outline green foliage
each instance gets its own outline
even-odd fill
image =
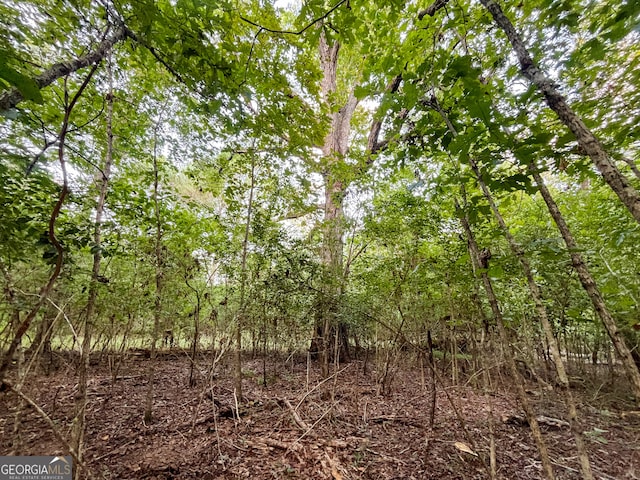
[[[87,1],[56,2],[45,0],[0,3],[0,89],[17,88],[27,100],[0,120],[0,262],[25,292],[37,292],[57,254],[46,233],[51,212],[60,191],[60,171],[56,148],[66,102],[86,77],[86,68],[39,90],[34,78],[55,63],[71,60],[95,48],[108,29],[123,21],[132,35],[106,55],[71,116],[65,152],[72,191],[54,228],[65,251],[65,269],[55,292],[76,322],[85,304],[93,254],[99,250],[104,259],[96,323],[105,339],[133,332],[143,342],[150,334],[154,292],[156,221],[153,194],[153,157],[159,164],[159,209],[164,283],[163,320],[186,336],[194,333],[194,304],[201,302],[203,329],[212,338],[231,327],[240,307],[245,308],[253,336],[301,349],[309,335],[327,277],[321,266],[322,174],[344,183],[345,278],[341,297],[334,300],[343,321],[365,338],[384,323],[388,340],[400,325],[421,342],[428,328],[438,336],[481,328],[483,304],[458,218],[466,214],[481,246],[493,252],[488,269],[508,321],[517,330],[531,320],[531,302],[518,265],[495,222],[470,165],[477,164],[509,227],[529,257],[556,329],[595,339],[601,334],[557,232],[536,192],[526,168],[532,161],[541,166],[613,314],[627,333],[637,324],[640,282],[635,252],[640,233],[569,133],[549,110],[537,90],[524,83],[507,40],[496,32],[489,15],[476,3],[461,1],[418,21],[419,5],[395,1],[380,5],[345,1],[330,13],[327,2],[309,1],[293,12],[268,2],[114,1],[104,5]],[[639,186],[625,160],[637,161],[640,130],[640,12],[635,2],[584,4],[567,0],[538,0],[505,6],[538,64],[559,84],[574,109],[601,140],[618,166]],[[110,92],[107,64],[113,69],[113,109],[114,161],[100,246],[94,243],[93,215],[106,147],[105,111]],[[351,123],[350,149],[343,157],[318,160],[331,114],[343,107],[351,93],[361,101]],[[320,98],[319,35],[341,44],[336,91],[329,99]],[[389,140],[375,159],[366,150],[372,120],[382,121],[380,140]],[[249,228],[246,278],[242,278],[241,264],[250,190],[253,203]],[[390,81],[398,75],[403,77],[397,92],[386,91]],[[246,280],[245,301],[239,287]],[[456,213],[456,198],[464,209]]]
[[[0,257],[4,262],[11,263],[18,261],[28,262],[32,259],[31,255],[42,255],[46,257],[55,254],[55,250],[49,241],[47,234],[49,217],[48,212],[53,206],[54,201],[59,189],[46,173],[38,169],[26,178],[24,172],[26,162],[24,158],[17,158],[4,154],[2,163],[0,163]]]
[[[34,101],[39,104],[43,104],[43,99],[38,86],[34,80],[14,69],[6,63],[7,52],[0,49],[0,85],[2,85],[2,81],[4,81],[6,85],[16,87],[24,97],[25,99]]]

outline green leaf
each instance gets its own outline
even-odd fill
[[[499,265],[494,265],[496,264],[489,266],[488,272],[487,272],[490,278],[495,279],[499,279],[504,278],[505,274],[504,269]]]
[[[584,50],[588,52],[594,60],[602,60],[605,58],[606,50],[605,46],[598,38],[594,38],[585,43],[583,47]]]
[[[38,104],[43,104],[43,99],[38,86],[34,80],[24,75],[7,65],[4,58],[0,58],[0,78],[1,78],[18,89],[25,99],[33,101]],[[5,52],[1,52],[3,57]]]
[[[355,87],[354,91],[354,95],[357,99],[361,100],[365,98],[370,94],[369,89],[364,87],[360,85],[359,85]]]

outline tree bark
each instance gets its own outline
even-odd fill
[[[623,363],[625,370],[630,381],[636,402],[640,404],[640,372],[633,359],[631,352],[627,346],[622,335],[608,309],[601,293],[585,262],[580,254],[575,240],[557,205],[551,195],[542,177],[534,164],[529,164],[529,170],[532,174],[540,192],[564,240],[572,261],[573,266],[577,273],[580,281],[592,302],[595,311],[602,322],[615,348]]]
[[[579,145],[590,158],[607,183],[636,220],[640,224],[640,194],[631,184],[625,175],[621,173],[607,153],[599,140],[589,129],[582,120],[573,110],[552,80],[539,68],[531,56],[519,34],[512,23],[506,16],[498,3],[494,0],[479,0],[491,14],[496,24],[504,31],[516,54],[523,74],[543,95],[548,105],[575,136]]]
[[[343,264],[343,243],[344,221],[343,199],[346,193],[347,185],[337,172],[337,166],[348,152],[351,119],[359,101],[351,91],[345,104],[338,108],[332,104],[331,98],[337,91],[337,70],[340,45],[337,41],[329,44],[323,33],[320,37],[319,48],[320,63],[323,73],[321,84],[322,100],[328,105],[330,112],[330,130],[324,140],[322,150],[325,163],[323,174],[325,191],[324,224],[322,251],[322,260],[328,272],[324,297],[320,300],[319,313],[316,323],[316,337],[312,343],[319,351],[324,375],[328,375],[328,369],[332,347],[338,334],[340,356],[347,360],[349,355],[346,331],[346,326],[337,321],[338,301],[342,292],[344,279]]]

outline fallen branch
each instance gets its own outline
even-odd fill
[[[305,431],[309,430],[309,427],[307,423],[301,418],[299,414],[296,410],[292,405],[288,399],[282,399],[281,401],[287,406],[290,411],[295,422],[303,431]]]
[[[303,402],[308,396],[322,385],[329,381],[329,380],[343,372],[349,368],[352,364],[348,364],[343,368],[324,379],[313,387],[313,388],[304,394],[296,405],[295,409],[299,408]]]
[[[535,417],[539,424],[543,424],[551,428],[561,429],[559,428],[568,428],[570,427],[569,423],[563,420],[555,418],[542,415]],[[515,414],[514,415],[506,416],[506,415],[502,417],[502,422],[507,424],[511,424],[521,426],[528,426],[528,421],[524,416]]]
[[[95,458],[91,461],[96,462],[97,462],[107,457],[113,456],[121,453],[125,453],[122,451],[127,449],[125,448],[134,443],[139,439],[136,437],[130,441],[118,447],[114,450],[110,450],[106,453],[100,456]]]
[[[270,447],[275,448],[286,451],[300,449],[302,446],[294,444],[271,438],[267,437],[259,437],[252,441],[248,441],[247,443],[254,448],[262,449],[265,447]]]
[[[292,446],[296,445],[319,424],[319,422],[323,420],[323,418],[339,403],[339,399],[329,406],[321,416],[299,437],[293,442]]]
[[[398,463],[402,465],[406,465],[406,462],[398,458],[390,456],[387,455],[376,451],[369,448],[367,448],[366,451],[375,455],[378,456],[384,460],[388,461],[392,461]]]

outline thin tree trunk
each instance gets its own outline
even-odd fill
[[[529,164],[529,170],[532,174],[540,192],[564,240],[572,261],[573,266],[577,273],[580,281],[592,302],[594,309],[601,320],[618,354],[622,360],[624,367],[631,384],[633,393],[637,403],[640,403],[640,373],[637,366],[634,362],[632,355],[607,307],[603,297],[594,279],[591,275],[579,251],[575,240],[557,205],[553,199],[542,177],[534,164]]]
[[[11,440],[11,450],[10,455],[20,455],[23,450],[22,427],[22,422],[23,412],[25,409],[25,402],[23,398],[19,398],[14,417],[13,430]],[[23,347],[20,344],[17,353],[17,358],[16,373],[19,380],[18,385],[21,389],[26,376],[25,365],[25,356]],[[19,311],[15,311],[13,317],[12,326],[17,329],[19,320]]]
[[[560,352],[559,346],[545,308],[541,291],[534,278],[531,266],[522,248],[517,242],[509,230],[493,199],[490,191],[484,182],[478,166],[473,157],[469,157],[470,165],[476,177],[478,184],[487,200],[499,226],[505,236],[514,255],[519,259],[528,282],[529,289],[532,295],[538,317],[542,325],[545,336],[553,357],[555,366],[563,397],[567,406],[570,428],[575,439],[582,472],[584,480],[592,480],[593,476],[586,447],[583,436],[583,428],[577,413],[576,405],[570,390],[569,379]],[[453,136],[457,136],[457,131],[444,111],[435,102],[434,107],[445,121]]]
[[[429,409],[429,422],[427,436],[427,453],[428,453],[432,438],[435,426],[435,419],[437,396],[437,392],[436,388],[437,386],[435,374],[435,363],[433,351],[433,343],[430,329],[427,331],[428,362],[430,366],[430,375],[431,387]],[[421,354],[421,361],[423,357]]]
[[[29,349],[33,356],[31,361],[37,360],[39,368],[46,376],[50,373],[53,361],[51,347],[51,339],[53,331],[53,327],[55,316],[53,318],[46,309],[38,326],[36,335]]]
[[[451,363],[451,373],[452,385],[458,385],[459,380],[458,377],[457,342],[455,331],[456,315],[455,309],[454,311],[453,295],[450,281],[447,274],[447,292],[449,307],[449,314],[451,326],[450,328],[446,328],[450,343]]]
[[[113,133],[112,129],[113,111],[113,79],[110,58],[107,68],[109,83],[109,91],[106,97],[106,137],[107,141],[105,159],[103,169],[97,173],[97,180],[100,187],[96,207],[94,226],[94,248],[92,272],[86,309],[84,327],[84,332],[78,376],[78,391],[71,437],[71,445],[76,452],[79,459],[83,460],[83,449],[87,400],[87,387],[91,341],[93,330],[94,313],[98,294],[98,288],[102,256],[101,255],[102,223],[108,190],[113,158]],[[75,478],[80,479],[81,469],[76,469]]]
[[[534,411],[527,398],[522,379],[517,368],[504,324],[504,320],[490,279],[487,272],[487,259],[483,263],[481,253],[467,217],[456,200],[456,209],[467,238],[467,242],[470,255],[475,267],[480,273],[490,306],[494,315],[501,342],[507,351],[506,360],[522,407],[524,411],[539,452],[545,477],[549,480],[553,480],[555,477],[547,446],[544,440]]]
[[[528,283],[529,289],[533,299],[537,315],[541,323],[548,344],[552,354],[562,394],[568,409],[569,424],[575,440],[584,480],[592,480],[593,476],[586,447],[583,436],[583,428],[578,416],[576,405],[571,392],[568,377],[553,330],[552,326],[549,320],[540,289],[534,278],[530,263],[524,251],[514,238],[506,224],[488,188],[485,183],[474,159],[470,157],[470,162],[478,183],[513,253],[519,260]]]
[[[154,128],[153,166],[154,172],[154,186],[153,197],[156,226],[155,251],[155,284],[156,288],[154,306],[154,318],[149,367],[148,374],[148,380],[145,405],[144,418],[144,422],[151,422],[153,418],[152,410],[153,406],[154,381],[157,351],[157,346],[162,320],[162,301],[163,279],[163,260],[162,243],[163,233],[159,199],[159,170],[157,150],[158,144],[158,133],[162,120],[162,113]]]
[[[0,365],[0,391],[4,390],[2,384],[13,357],[23,337],[38,313],[47,300],[49,294],[61,272],[64,260],[64,250],[55,233],[55,226],[65,200],[69,192],[65,154],[66,138],[69,128],[71,113],[90,81],[98,66],[96,62],[86,77],[76,93],[70,101],[65,81],[64,99],[65,103],[65,110],[62,124],[58,138],[58,158],[62,174],[63,184],[57,201],[49,218],[48,231],[48,239],[55,249],[57,254],[54,269],[47,282],[40,290],[38,294],[38,300],[26,316],[15,332],[14,337]]]
[[[192,357],[191,362],[189,380],[189,386],[193,388],[196,384],[195,372],[196,364],[196,359],[198,348],[199,338],[201,305],[200,294],[197,289],[191,286],[187,279],[186,284],[196,293],[196,307],[194,313],[194,333],[192,341],[192,345],[191,354]]]
[[[488,407],[488,419],[490,442],[490,476],[491,480],[497,480],[497,462],[495,436],[494,401],[492,397],[490,377],[489,364],[483,356],[481,359],[481,365],[483,381],[483,391]]]
[[[523,74],[543,95],[548,105],[575,136],[579,145],[590,158],[607,183],[636,220],[640,224],[640,195],[629,181],[626,176],[621,173],[607,153],[599,140],[588,128],[583,121],[568,104],[556,85],[538,66],[531,56],[519,34],[498,3],[494,0],[479,0],[491,14],[496,24],[504,31],[516,54]]]
[[[253,204],[255,189],[255,157],[252,153],[251,162],[250,181],[251,179],[247,211],[247,216],[243,241],[241,265],[240,305],[239,313],[237,317],[236,334],[236,344],[235,361],[234,384],[236,396],[240,402],[243,397],[242,384],[242,333],[245,319],[246,309],[246,297],[248,242],[251,229],[251,221],[253,210]]]
[[[11,307],[10,323],[9,324],[11,331],[16,332],[20,325],[20,308],[16,301],[16,297],[12,279],[9,271],[4,264],[0,261],[0,269],[5,277],[6,283],[4,291],[7,302]],[[23,443],[21,434],[22,428],[22,414],[25,407],[25,403],[23,399],[19,398],[14,417],[13,431],[11,438],[11,448],[10,455],[19,455],[23,448]],[[24,353],[21,341],[17,349],[17,377],[19,380],[18,388],[21,388],[24,378]]]

